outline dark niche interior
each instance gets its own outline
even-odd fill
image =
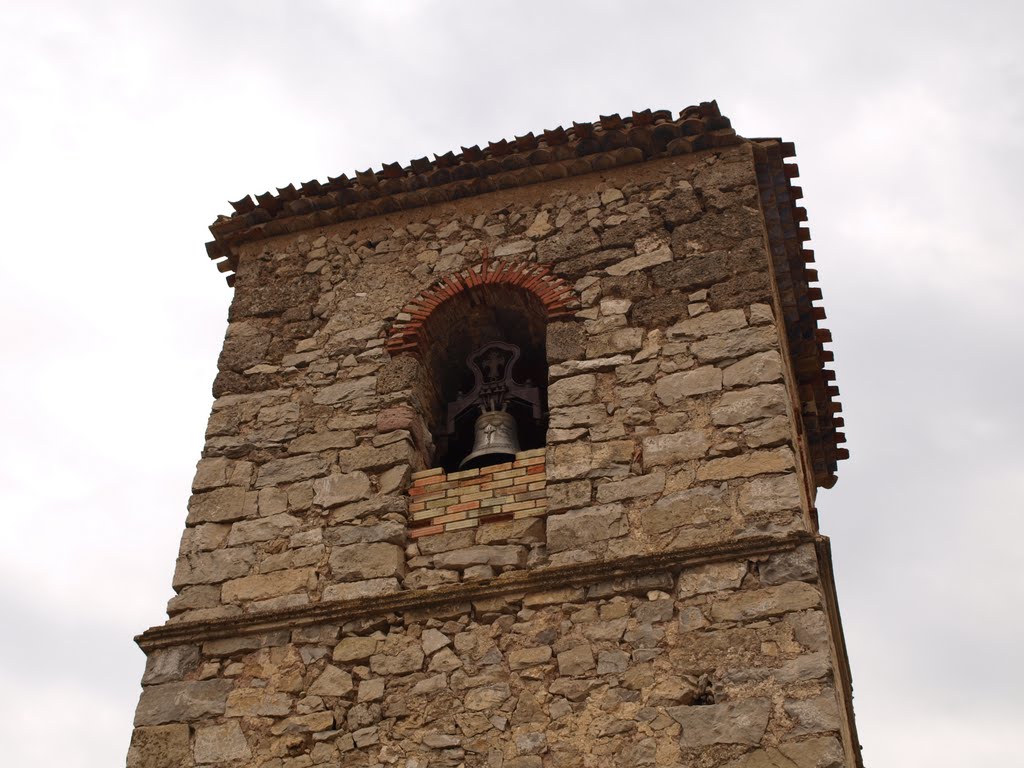
[[[506,285],[490,285],[476,287],[462,292],[438,306],[423,325],[423,361],[428,380],[427,387],[428,421],[435,444],[434,466],[441,466],[447,471],[457,471],[462,460],[472,452],[474,444],[474,426],[481,409],[471,408],[456,420],[452,432],[448,428],[448,405],[473,390],[476,379],[468,359],[491,342],[501,342],[518,347],[519,355],[510,373],[517,383],[539,388],[540,418],[534,418],[532,409],[514,401],[506,409],[515,419],[520,450],[544,446],[547,426],[547,409],[546,312],[540,301],[529,291]]]

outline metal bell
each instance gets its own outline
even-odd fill
[[[474,443],[472,452],[460,463],[459,469],[467,469],[480,467],[512,460],[520,450],[518,439],[516,422],[512,415],[504,411],[484,411],[475,421]]]

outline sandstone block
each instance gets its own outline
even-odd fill
[[[357,379],[342,381],[326,387],[318,391],[314,398],[314,403],[330,405],[347,402],[355,399],[373,396],[376,392],[377,376],[368,376]]]
[[[539,647],[529,648],[513,651],[508,656],[509,666],[511,670],[517,670],[546,663],[552,658],[552,649],[548,646],[541,646]]]
[[[740,424],[751,421],[776,416],[785,415],[788,396],[783,384],[764,384],[748,389],[725,392],[721,397],[718,404],[711,412],[713,423],[724,426]]]
[[[697,369],[671,374],[658,380],[655,386],[655,393],[659,400],[667,406],[672,406],[684,399],[698,395],[721,390],[723,375],[721,370],[712,366],[705,366]]]
[[[830,731],[838,731],[840,727],[839,709],[835,693],[832,689],[827,689],[819,695],[809,699],[787,701],[784,705],[785,712],[796,723],[790,733],[794,735],[814,734]]]
[[[485,711],[495,709],[507,700],[512,695],[508,683],[494,683],[473,688],[466,695],[464,702],[466,709],[473,711]]]
[[[771,555],[766,562],[760,565],[759,574],[763,584],[780,584],[785,582],[811,580],[817,578],[818,568],[817,558],[813,545],[807,544],[788,552],[783,552]]]
[[[724,334],[709,337],[693,343],[690,348],[700,362],[714,362],[722,360],[742,358],[754,353],[776,348],[779,343],[773,326],[758,326],[737,329]]]
[[[709,746],[715,744],[759,745],[765,733],[771,709],[771,702],[766,699],[751,699],[742,701],[711,705],[674,707],[667,709],[668,714],[683,726],[680,738],[680,746],[688,748]]]
[[[651,507],[641,512],[641,526],[651,534],[663,534],[684,526],[705,525],[710,522],[727,520],[733,514],[727,495],[723,489],[712,486],[703,486],[677,492],[662,498]]]
[[[326,460],[322,456],[314,454],[308,454],[269,461],[259,468],[255,485],[258,488],[295,482],[320,476],[326,474],[328,468]]]
[[[159,725],[175,722],[188,722],[209,716],[224,714],[227,697],[234,684],[231,680],[220,680],[174,682],[144,687],[136,712],[134,724],[138,726],[149,725]]]
[[[324,539],[333,545],[344,546],[360,543],[389,542],[395,544],[404,544],[406,539],[406,528],[404,524],[393,521],[385,521],[380,523],[372,524],[340,525],[324,529]]]
[[[172,583],[175,589],[192,584],[212,584],[244,576],[248,573],[255,559],[254,551],[249,547],[236,547],[232,548],[192,554],[178,559]]]
[[[669,434],[660,435],[644,438],[643,443],[643,462],[645,469],[656,466],[671,465],[690,460],[699,459],[705,455],[711,444],[711,437],[702,430],[687,430]]]
[[[635,352],[641,350],[644,332],[643,328],[634,328],[626,327],[589,337],[586,349],[586,356],[592,359],[622,353]]]
[[[131,742],[127,757],[127,768],[182,768],[192,763],[188,725],[178,724],[135,728],[132,734]]]
[[[350,448],[356,445],[355,432],[348,430],[338,430],[336,431],[326,431],[313,433],[300,436],[292,440],[288,447],[289,452],[297,454],[304,453],[316,453],[329,450]]]
[[[200,660],[199,646],[185,645],[154,650],[147,656],[145,672],[142,681],[144,685],[150,685],[173,681],[182,679],[185,674],[198,667]]]
[[[595,669],[596,664],[592,649],[589,644],[583,644],[557,654],[557,659],[559,674],[563,676],[578,677],[586,675]]]
[[[637,476],[618,481],[605,483],[598,486],[596,496],[598,504],[602,504],[661,493],[664,491],[666,480],[665,471],[658,470],[646,475]]]
[[[331,584],[324,588],[323,600],[347,600],[377,597],[399,591],[400,587],[397,578],[373,578],[364,580],[337,584]]]
[[[823,737],[799,742],[784,742],[775,747],[760,749],[750,752],[738,759],[727,763],[723,768],[791,768],[796,765],[802,768],[842,768],[845,764],[843,750],[838,740],[833,737]]]
[[[590,544],[624,535],[627,531],[627,524],[623,515],[623,507],[619,504],[606,504],[606,505],[570,511],[559,515],[550,515],[547,519],[547,538],[549,551],[556,552],[584,547]]]
[[[403,575],[405,570],[405,559],[402,547],[394,544],[384,543],[371,543],[338,547],[334,548],[330,557],[330,563],[334,578],[339,581],[354,581],[368,579],[396,577]]]
[[[757,590],[744,590],[714,602],[711,608],[713,618],[720,621],[744,621],[817,607],[820,603],[820,594],[816,586],[802,582],[790,582],[776,586],[772,586]]]
[[[397,465],[417,465],[419,460],[414,447],[408,439],[401,439],[379,447],[363,443],[354,448],[343,451],[339,454],[339,462],[342,472],[351,473],[356,470],[371,471],[382,471]]]
[[[738,589],[747,573],[746,562],[728,563],[714,563],[685,570],[679,576],[677,587],[677,597],[684,599],[696,595],[729,590]]]
[[[591,500],[591,481],[586,479],[569,482],[548,482],[546,490],[548,499],[548,508],[551,512],[575,508],[589,504]]]
[[[745,327],[747,323],[743,310],[737,309],[731,309],[717,312],[709,312],[683,321],[667,329],[667,335],[669,339],[682,338],[701,338],[725,333]]]
[[[434,558],[434,565],[438,568],[448,568],[461,570],[474,565],[489,565],[497,567],[508,566],[523,566],[526,562],[526,551],[524,547],[511,545],[499,546],[486,546],[478,545],[469,548],[454,550],[438,554]]]
[[[793,426],[787,416],[777,416],[765,420],[744,425],[743,430],[743,440],[751,448],[770,447],[792,442],[794,433]]]
[[[739,509],[745,513],[760,514],[799,509],[802,502],[799,481],[795,473],[788,473],[783,475],[771,477],[757,477],[743,484],[740,490],[738,501]]]
[[[251,688],[247,687],[234,690],[228,695],[225,713],[226,717],[281,717],[287,715],[291,708],[291,698],[288,694],[281,692],[272,692],[262,688]]]
[[[228,522],[254,516],[256,512],[257,494],[249,493],[243,488],[233,486],[221,488],[204,493],[195,494],[190,498],[186,523],[190,525],[206,522]]]
[[[300,528],[302,521],[296,517],[286,514],[279,514],[252,520],[239,521],[233,524],[227,542],[229,546],[265,541],[288,536]]]
[[[334,649],[332,656],[334,661],[345,662],[363,661],[370,658],[376,651],[378,642],[375,638],[369,637],[354,636],[342,639]]]
[[[308,689],[308,693],[312,695],[340,697],[344,696],[353,690],[353,680],[351,674],[333,665],[328,665]]]
[[[708,461],[698,469],[697,479],[701,481],[712,480],[723,480],[774,473],[786,472],[794,467],[794,459],[792,450],[786,446],[772,450],[753,451],[733,457],[724,457]]]
[[[782,381],[782,360],[777,350],[771,350],[751,355],[726,368],[723,373],[723,383],[726,388],[741,387],[748,387],[763,383]]]
[[[774,671],[772,676],[780,683],[786,684],[804,682],[823,678],[831,674],[831,661],[829,655],[824,650],[811,653],[805,653],[786,663]]]
[[[547,325],[546,350],[548,362],[553,363],[581,358],[585,355],[587,335],[583,323],[573,322],[552,322]]]
[[[607,267],[606,273],[613,276],[620,276],[641,270],[645,270],[660,264],[672,261],[673,255],[672,250],[666,243],[655,249],[617,262]]]
[[[589,403],[594,399],[597,385],[596,376],[592,374],[583,374],[560,379],[553,382],[548,389],[548,403],[550,408],[579,405]]]
[[[200,764],[220,763],[236,760],[243,760],[251,757],[251,753],[245,737],[237,721],[232,721],[225,724],[197,728],[194,751],[195,761]]]
[[[548,479],[554,481],[579,479],[586,476],[591,468],[591,447],[588,442],[575,443],[551,446],[548,448],[547,471]]]
[[[369,665],[374,674],[382,676],[407,674],[421,670],[425,657],[421,647],[415,644],[410,644],[394,655],[376,654],[370,658]]]
[[[332,712],[316,712],[309,714],[292,716],[275,722],[269,731],[276,736],[286,734],[290,734],[327,731],[334,726],[334,716]]]
[[[193,492],[213,489],[229,485],[236,486],[248,487],[251,481],[253,469],[253,463],[246,461],[238,461],[221,457],[201,459],[198,463],[192,487]]]
[[[317,579],[315,567],[278,571],[268,574],[258,574],[229,581],[224,584],[222,592],[224,602],[235,602],[270,598],[302,590],[311,590],[315,588]]]

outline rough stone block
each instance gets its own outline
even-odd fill
[[[234,602],[265,599],[295,592],[301,590],[311,590],[315,588],[317,579],[315,568],[302,568],[298,569],[277,571],[269,574],[257,574],[229,581],[224,584],[222,593],[224,602]]]
[[[745,562],[727,563],[714,563],[685,570],[679,576],[677,587],[677,594],[679,598],[684,599],[696,595],[738,589],[747,573],[747,567]]]
[[[771,450],[753,451],[733,457],[724,457],[708,461],[698,469],[697,479],[701,481],[716,480],[723,480],[746,477],[752,477],[757,475],[786,472],[794,467],[794,458],[792,450],[788,446]]]
[[[757,477],[743,484],[738,497],[738,506],[741,511],[748,514],[761,514],[800,509],[802,502],[799,480],[795,473],[788,473],[783,475],[771,477]]]
[[[655,394],[663,404],[670,407],[685,399],[695,396],[721,390],[722,386],[722,371],[714,366],[705,366],[698,369],[671,374],[658,380],[655,386]]]
[[[191,525],[206,522],[229,522],[255,516],[257,509],[257,494],[248,492],[242,487],[233,486],[221,488],[204,493],[194,494],[189,500],[186,524]]]
[[[747,322],[744,312],[738,309],[715,312],[710,312],[683,321],[668,328],[666,332],[669,339],[681,338],[694,339],[726,333],[746,326]]]
[[[346,671],[332,665],[327,665],[324,670],[307,690],[310,695],[340,697],[344,696],[354,689],[353,677]]]
[[[834,690],[827,689],[817,696],[809,699],[787,701],[784,705],[785,712],[795,723],[790,733],[796,735],[813,734],[839,730],[840,726],[839,708]]]
[[[664,471],[656,471],[649,474],[632,477],[618,481],[605,483],[597,487],[597,503],[602,504],[634,498],[662,493],[665,487],[666,477]]]
[[[702,458],[707,452],[711,445],[711,437],[705,432],[701,430],[687,430],[670,434],[660,435],[644,438],[643,443],[643,461],[645,469],[656,466],[673,465],[685,461]]]
[[[461,570],[476,565],[490,565],[495,567],[512,566],[516,567],[526,565],[526,551],[524,547],[511,545],[501,546],[478,546],[471,547],[449,551],[434,556],[434,565],[439,568],[448,568]]]
[[[252,520],[247,520],[234,523],[227,540],[228,546],[235,546],[243,544],[266,541],[289,536],[301,527],[302,521],[294,516],[286,514],[279,514]]]
[[[259,468],[255,485],[258,488],[295,482],[308,479],[326,474],[328,468],[326,459],[320,455],[308,454],[269,461]]]
[[[592,402],[595,396],[597,385],[596,376],[592,374],[584,374],[556,380],[548,387],[548,403],[550,408],[581,405]]]
[[[403,576],[405,569],[405,559],[403,547],[394,544],[384,543],[371,543],[337,547],[331,552],[330,563],[334,579],[338,581],[352,581]]]
[[[550,515],[547,519],[547,541],[549,551],[556,552],[586,547],[587,545],[624,535],[627,530],[627,524],[623,516],[623,507],[619,504],[609,504],[595,507],[571,511],[557,515]]]
[[[723,383],[726,388],[741,387],[748,387],[763,383],[782,381],[782,363],[781,358],[777,350],[771,350],[751,355],[724,369],[723,374]]]
[[[789,612],[805,610],[819,606],[821,597],[817,587],[803,582],[789,582],[781,585],[767,587],[757,590],[745,590],[716,601],[712,604],[711,611],[713,617],[720,621],[744,621],[778,615]]]
[[[177,722],[189,722],[213,715],[224,714],[227,697],[234,684],[231,680],[214,680],[179,682],[173,682],[144,687],[136,713],[134,722],[136,726],[155,725]]]
[[[231,721],[224,724],[197,728],[194,751],[195,761],[200,764],[220,763],[251,758],[251,753],[245,737],[237,721]]]
[[[127,757],[127,768],[186,768],[192,764],[188,725],[183,724],[137,727],[132,734],[131,741]]]
[[[713,486],[704,486],[677,492],[662,498],[651,507],[641,512],[641,526],[651,534],[663,534],[685,526],[704,525],[710,522],[728,520],[732,513],[732,509],[724,489]]]
[[[715,362],[723,360],[743,358],[753,353],[777,348],[778,340],[773,326],[758,326],[737,329],[728,333],[710,337],[694,342],[691,346],[691,350],[697,357],[700,362]]]
[[[835,737],[823,737],[797,742],[784,742],[775,747],[770,747],[750,752],[736,760],[727,763],[723,768],[792,768],[796,766],[803,768],[841,768],[846,765],[842,747]]]
[[[764,384],[748,389],[725,392],[721,397],[718,404],[711,412],[713,424],[724,426],[734,425],[765,418],[786,414],[788,397],[785,387],[781,384]]]
[[[750,699],[742,701],[711,705],[673,707],[666,710],[671,717],[681,724],[680,745],[685,748],[703,747],[718,744],[759,745],[765,733],[771,709],[771,702],[766,699]]]
[[[793,550],[771,555],[768,560],[760,565],[759,573],[762,583],[774,585],[792,581],[802,581],[816,579],[818,575],[818,562],[814,547],[809,544],[799,546]]]

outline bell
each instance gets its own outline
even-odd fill
[[[481,467],[512,460],[520,450],[518,439],[516,422],[512,415],[504,411],[484,411],[475,421],[474,443],[472,452],[462,460],[459,466],[460,470]]]

